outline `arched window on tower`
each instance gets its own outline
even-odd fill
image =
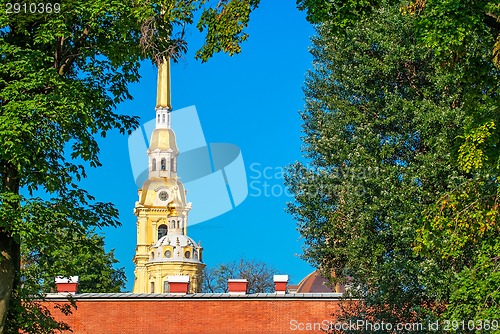
[[[161,160],[161,170],[164,171],[166,170],[166,160],[167,159],[163,158]]]
[[[162,114],[162,123],[165,123],[165,114]]]
[[[158,113],[157,120],[158,125],[160,122],[160,116]]]
[[[152,164],[151,169],[152,171],[156,171],[156,160],[154,157],[152,160]]]
[[[165,224],[161,224],[158,228],[158,241],[161,238],[166,235],[168,230],[166,225]]]

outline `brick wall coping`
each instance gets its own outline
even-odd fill
[[[94,300],[114,300],[125,301],[129,300],[133,301],[142,300],[171,300],[175,299],[184,300],[188,299],[193,300],[233,300],[237,299],[264,300],[312,300],[325,299],[338,300],[342,298],[342,293],[293,293],[285,294],[267,293],[245,294],[237,295],[226,293],[200,293],[180,295],[158,293],[156,294],[147,293],[143,294],[125,293],[83,293],[70,296],[75,301]],[[69,297],[65,294],[46,294],[46,301],[67,301]]]

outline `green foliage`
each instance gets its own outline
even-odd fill
[[[417,31],[420,27],[419,17],[401,12],[401,7],[385,3],[338,33],[338,21],[328,20],[318,26],[318,36],[313,39],[314,68],[308,74],[305,89],[306,107],[303,113],[305,152],[309,164],[296,163],[290,167],[286,182],[296,199],[289,207],[305,240],[304,258],[321,269],[325,275],[334,272],[333,280],[350,281],[354,287],[351,294],[364,300],[363,308],[345,317],[375,321],[426,323],[441,315],[445,319],[461,309],[459,301],[471,297],[472,293],[463,294],[473,277],[482,277],[491,285],[467,310],[470,319],[498,311],[498,294],[493,292],[499,285],[497,259],[490,256],[500,243],[496,220],[498,216],[498,171],[490,162],[497,162],[496,138],[491,124],[498,124],[499,71],[485,55],[486,45],[480,43],[483,35],[473,31],[469,37],[477,43],[468,45],[467,62],[458,63],[452,68],[443,66],[441,57],[422,43]],[[479,169],[468,170],[459,160],[468,155]],[[476,161],[478,148],[483,150],[482,165]],[[489,273],[480,269],[487,264],[494,271]],[[488,253],[483,252],[485,244],[490,246]]]
[[[36,239],[24,240],[22,251],[22,269],[23,279],[27,282],[37,281],[39,283],[32,288],[39,289],[44,293],[54,292],[54,276],[79,276],[79,293],[100,292],[104,293],[121,292],[125,284],[125,274],[123,268],[117,269],[113,267],[118,262],[114,257],[113,251],[107,253],[104,248],[104,238],[91,231],[76,232],[72,229],[59,230],[53,231],[40,231]],[[45,241],[55,236],[50,245]]]
[[[492,130],[496,129],[495,121],[489,121],[484,124],[474,129],[468,134],[465,137],[464,143],[459,147],[459,161],[461,168],[467,172],[469,172],[483,168],[490,158],[485,153],[485,149],[490,149],[491,155],[495,155],[499,158],[495,149],[498,143],[492,144],[486,141],[492,137]],[[495,168],[500,169],[500,159],[496,164]]]
[[[443,316],[446,319],[469,319],[479,321],[483,321],[493,319],[498,319],[500,315],[500,309],[498,305],[500,298],[500,292],[498,288],[500,280],[499,262],[500,246],[498,242],[491,242],[491,240],[485,240],[474,256],[475,262],[471,267],[466,267],[457,275],[457,279],[454,284],[450,298],[450,305]]]
[[[118,291],[123,283],[123,271],[111,268],[115,261],[113,254],[104,252],[101,238],[90,232],[96,228],[119,225],[118,212],[111,203],[99,202],[77,184],[86,176],[86,168],[100,166],[98,139],[115,129],[128,134],[138,125],[138,117],[116,114],[118,103],[131,98],[128,85],[138,81],[140,61],[147,58],[157,63],[165,57],[176,59],[188,49],[183,33],[186,25],[193,24],[196,12],[202,11],[199,29],[206,32],[206,42],[197,57],[206,62],[215,52],[239,53],[241,42],[247,38],[243,31],[249,21],[250,12],[258,6],[259,0],[222,0],[214,6],[203,0],[160,0],[156,1],[106,0],[70,0],[60,2],[59,13],[32,13],[28,12],[8,13],[4,7],[0,14],[0,269],[6,274],[0,277],[0,330],[16,332],[20,329],[30,333],[50,332],[56,325],[46,318],[48,328],[41,324],[41,318],[48,314],[44,309],[26,307],[22,313],[21,298],[29,298],[30,293],[47,291],[54,274],[73,275],[80,273],[83,291]],[[24,251],[25,276],[21,277],[20,259],[21,243]],[[7,330],[4,327],[9,299],[11,304]]]
[[[498,287],[500,283],[500,272],[498,252],[500,248],[500,224],[499,187],[497,177],[493,178],[475,172],[475,177],[465,181],[454,189],[447,192],[435,202],[426,207],[423,213],[423,225],[417,231],[415,251],[436,263],[440,271],[449,273],[450,279],[437,289],[443,289],[444,284],[450,289],[447,295],[447,306],[442,318],[460,321],[464,319],[476,320],[493,319],[500,314],[500,296],[498,292]]]
[[[457,79],[463,83],[467,82],[474,86],[478,80],[491,80],[492,76],[488,73],[489,67],[483,63],[492,61],[500,69],[500,5],[498,1],[484,0],[480,1],[460,0],[418,0],[408,1],[326,0],[297,0],[298,9],[307,11],[307,19],[314,24],[328,21],[333,32],[343,34],[343,29],[357,24],[360,19],[366,19],[375,10],[391,5],[399,5],[402,14],[416,17],[414,30],[415,42],[431,50],[440,62],[441,75],[446,76],[451,72],[461,73]],[[491,103],[491,94],[489,103],[483,100],[490,88],[485,82],[484,91],[470,96],[462,96],[463,101],[455,101],[454,105],[465,102],[470,117],[464,125],[465,130],[465,142],[461,148],[459,160],[463,168],[468,171],[471,167],[480,168],[486,159],[498,169],[500,165],[500,152],[497,148],[500,141],[500,134],[496,126],[499,116],[497,103]],[[477,142],[489,136],[487,143]]]
[[[378,8],[384,1],[378,0],[297,0],[297,6],[299,10],[306,10],[307,15],[305,19],[314,24],[318,24],[327,21],[331,22],[332,27],[330,28],[337,31],[357,23],[359,19],[363,18],[372,13],[374,9]]]
[[[336,32],[342,33],[344,28],[357,24],[360,19],[365,19],[375,11],[388,5],[399,5],[402,13],[406,15],[417,15],[416,28],[415,32],[419,43],[423,43],[445,62],[449,64],[466,61],[468,52],[472,49],[471,44],[476,43],[475,38],[480,35],[485,47],[486,55],[498,65],[500,64],[500,5],[498,1],[484,0],[479,1],[463,0],[422,0],[400,1],[360,0],[297,0],[297,7],[301,10],[305,10],[307,14],[306,19],[313,24],[318,24],[328,21]]]
[[[203,279],[202,292],[223,293],[227,292],[227,283],[228,279],[247,279],[247,293],[269,293],[274,291],[274,285],[273,276],[276,272],[273,268],[266,264],[258,261],[241,259],[241,260],[223,264],[219,264],[212,268],[205,268],[203,274]]]
[[[485,0],[480,1],[460,0],[451,1],[431,0],[425,1],[414,1],[412,11],[418,14],[418,32],[422,41],[427,47],[432,48],[436,55],[444,60],[454,63],[466,60],[468,53],[474,48],[470,45],[476,42],[475,37],[480,35],[483,40],[485,51],[490,50],[486,55],[491,59],[492,51],[494,47],[495,41],[500,35],[499,13],[500,9],[498,2]]]
[[[187,51],[187,45],[183,35],[185,26],[194,22],[194,14],[201,9],[202,13],[197,25],[200,32],[205,32],[205,43],[196,54],[196,58],[206,62],[214,53],[223,52],[233,55],[241,51],[240,43],[247,39],[248,35],[242,31],[249,25],[250,13],[258,7],[260,0],[220,0],[215,6],[206,4],[207,0],[164,0],[154,3],[147,2],[131,3],[130,5],[135,15],[141,21],[142,44],[149,53],[158,59],[159,55],[170,56],[175,59],[183,52]]]
[[[200,31],[207,29],[206,42],[197,53],[196,57],[204,61],[208,60],[215,53],[220,52],[224,52],[230,55],[241,52],[241,48],[240,44],[248,38],[248,34],[242,32],[248,25],[250,12],[257,8],[260,0],[234,0],[230,1],[220,1],[217,7],[208,9],[203,13],[197,26]]]
[[[32,238],[26,235],[22,240],[21,277],[22,288],[20,295],[23,301],[20,306],[15,300],[13,306],[18,308],[17,313],[12,311],[7,332],[17,333],[16,328],[22,328],[29,333],[52,333],[57,330],[70,328],[63,322],[57,322],[51,318],[49,309],[38,302],[44,299],[46,293],[55,293],[54,277],[59,276],[79,276],[78,293],[93,292],[102,293],[121,292],[124,287],[126,279],[124,269],[113,267],[118,262],[114,257],[113,251],[107,253],[104,248],[104,238],[91,231],[86,231],[77,224],[67,229],[44,230],[40,229]],[[65,314],[70,314],[77,305],[70,299],[66,302],[56,306]]]
[[[365,298],[370,306],[378,309],[377,319],[395,322],[395,318],[383,319],[393,313],[407,322],[425,300],[425,291],[418,277],[421,259],[413,256],[411,246],[418,221],[417,217],[431,190],[421,187],[421,183],[431,183],[436,189],[443,188],[443,184],[437,181],[443,174],[454,173],[449,167],[450,155],[445,148],[435,142],[447,143],[458,127],[451,112],[432,86],[432,69],[429,64],[430,56],[426,50],[417,49],[412,31],[413,20],[398,16],[397,9],[376,12],[377,23],[366,24],[371,18],[345,30],[344,34],[336,34],[329,21],[318,28],[319,37],[313,39],[314,70],[309,73],[305,89],[306,109],[303,113],[306,149],[306,156],[310,159],[308,167],[299,163],[291,167],[287,182],[297,201],[289,206],[289,210],[299,222],[299,231],[306,241],[305,258],[328,274],[333,269],[337,280],[351,278],[354,286],[361,287],[355,294]],[[426,158],[425,151],[441,156],[441,162],[424,172],[435,161]],[[443,122],[449,122],[451,131],[442,131]],[[398,312],[390,312],[394,307]]]
[[[476,179],[466,180],[455,189],[447,192],[435,202],[427,206],[423,213],[423,226],[418,229],[418,237],[415,249],[419,252],[429,254],[437,251],[443,259],[452,260],[454,268],[473,265],[475,260],[473,255],[482,245],[483,240],[498,241],[500,230],[498,194],[498,182],[491,180],[479,180],[480,175]]]
[[[332,2],[328,1],[320,0],[297,0],[297,6],[299,10],[306,10],[307,15],[306,18],[308,21],[314,24],[326,21],[328,18],[330,10],[332,6]]]

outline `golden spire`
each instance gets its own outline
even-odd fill
[[[158,66],[158,71],[157,94],[157,99],[156,108],[164,108],[172,111],[171,98],[171,93],[170,70],[170,58],[167,59],[163,58],[161,63]]]

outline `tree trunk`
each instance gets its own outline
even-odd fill
[[[0,232],[0,334],[4,333],[6,326],[6,319],[9,308],[9,303],[13,295],[13,291],[17,290],[14,286],[16,279],[16,272],[19,272],[20,260],[20,244],[13,239],[11,235],[2,229]]]
[[[20,281],[20,240],[14,237],[6,227],[9,226],[9,222],[2,222],[2,227],[0,229],[0,334],[3,334],[7,329],[6,319],[10,308],[17,297]],[[1,168],[0,172],[1,178],[1,191],[7,194],[19,194],[20,184],[17,169],[12,164],[2,160],[0,164]],[[3,209],[8,208],[14,212],[20,208],[20,203],[15,200],[6,200],[2,203]]]

